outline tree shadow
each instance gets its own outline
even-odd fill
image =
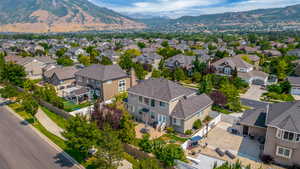
[[[30,124],[34,124],[34,122],[35,122],[33,118],[28,118],[25,120],[23,120],[19,123],[22,125],[26,126]]]
[[[60,167],[73,167],[74,165],[74,163],[70,161],[70,160],[66,158],[63,152],[60,153],[58,153],[55,157],[54,155],[55,163],[60,165]]]

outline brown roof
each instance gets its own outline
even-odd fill
[[[117,79],[128,77],[128,74],[123,70],[122,70],[120,66],[115,64],[113,65],[105,65],[96,64],[92,65],[83,69],[83,70],[76,72],[75,75],[76,75],[89,78],[92,79],[101,81],[105,81]]]
[[[61,67],[50,69],[50,70],[45,72],[44,75],[45,77],[50,78],[55,74],[56,74],[56,75],[60,80],[69,79],[75,78],[75,73],[79,70],[74,67],[75,66],[72,66],[68,67]]]

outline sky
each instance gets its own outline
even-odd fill
[[[248,10],[267,8],[283,7],[298,4],[300,4],[300,0],[89,0],[92,2],[100,6],[109,8],[117,12],[130,15],[135,14],[157,16],[166,16],[171,18],[175,18],[188,15],[191,16],[195,16],[205,14],[211,14],[229,12],[247,11]]]

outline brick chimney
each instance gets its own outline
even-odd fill
[[[132,87],[136,85],[137,85],[137,79],[136,74],[133,68],[132,68],[129,74],[130,78],[130,87]]]

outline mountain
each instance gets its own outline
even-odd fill
[[[0,32],[32,32],[36,33],[53,32],[74,32],[78,31],[101,30],[135,29],[141,29],[145,27],[145,25],[106,8],[100,7],[93,4],[87,0],[0,0]]]
[[[163,19],[159,21],[157,20],[140,20],[147,24],[153,28],[157,29],[161,28],[167,30],[188,30],[192,31],[197,30],[219,30],[217,31],[226,30],[282,30],[290,28],[293,29],[300,29],[300,5],[295,5],[282,8],[278,8],[264,9],[254,10],[242,12],[230,12],[226,13],[205,15],[195,16],[184,16],[177,19],[171,19],[167,21]]]

